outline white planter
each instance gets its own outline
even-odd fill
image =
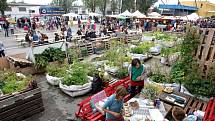
[[[112,73],[116,73],[119,69],[118,67],[112,67],[105,65],[105,71]]]
[[[92,84],[91,80],[92,82],[92,77],[88,77],[89,80],[87,81],[89,82],[83,85],[71,85],[69,86],[62,84],[61,80],[59,83],[59,86],[62,91],[72,97],[80,96],[85,94],[89,92],[89,90],[90,92],[92,88]]]
[[[137,58],[141,61],[143,61],[149,58],[149,57],[146,53],[145,55],[143,54],[136,54],[130,53],[130,57],[131,55],[132,59]]]
[[[161,57],[161,61],[160,59],[161,64],[166,64],[167,60],[167,58],[165,57]]]
[[[149,50],[150,53],[154,55],[157,55],[161,53],[161,46],[154,46],[156,47],[151,47]]]
[[[50,76],[49,74],[46,74],[46,78],[48,83],[55,86],[59,85],[59,83],[62,78]]]

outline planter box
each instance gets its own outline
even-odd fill
[[[0,97],[0,120],[3,121],[20,121],[25,119],[35,114],[43,111],[44,109],[42,98],[42,96],[40,88],[35,88],[37,89],[27,90],[16,94],[8,95],[7,95]]]

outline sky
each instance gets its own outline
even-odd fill
[[[53,0],[14,0],[17,2],[24,1],[26,3],[37,4],[46,5],[52,1]],[[159,5],[157,4],[163,4],[161,3],[165,2],[165,4],[177,4],[177,2],[178,0],[163,0],[163,2],[160,0],[159,1],[159,2],[155,4]],[[209,1],[215,4],[215,0],[207,0]],[[181,1],[195,1],[193,0],[179,0]],[[9,2],[14,1],[12,0],[6,0]],[[205,1],[203,0],[196,0],[199,1]]]

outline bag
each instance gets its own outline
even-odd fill
[[[92,85],[92,93],[94,94],[102,90],[103,90],[104,85],[103,81],[99,76],[97,73],[93,78]]]

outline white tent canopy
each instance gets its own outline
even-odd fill
[[[75,17],[80,16],[78,14],[72,13],[66,13],[68,14],[63,14],[62,16]]]
[[[90,16],[101,16],[103,15],[96,13],[91,13],[93,12],[87,14]]]
[[[186,20],[190,20],[195,21],[200,18],[198,15],[199,14],[193,13],[191,14],[183,17],[180,19]]]
[[[161,15],[160,14],[156,12],[153,12],[148,14],[150,17],[160,17]]]
[[[146,17],[146,16],[137,10],[138,11],[136,11],[133,13],[132,14],[133,17],[142,18]]]
[[[126,11],[118,15],[121,16],[126,16],[131,17],[132,16],[132,12],[131,14],[127,9]]]

